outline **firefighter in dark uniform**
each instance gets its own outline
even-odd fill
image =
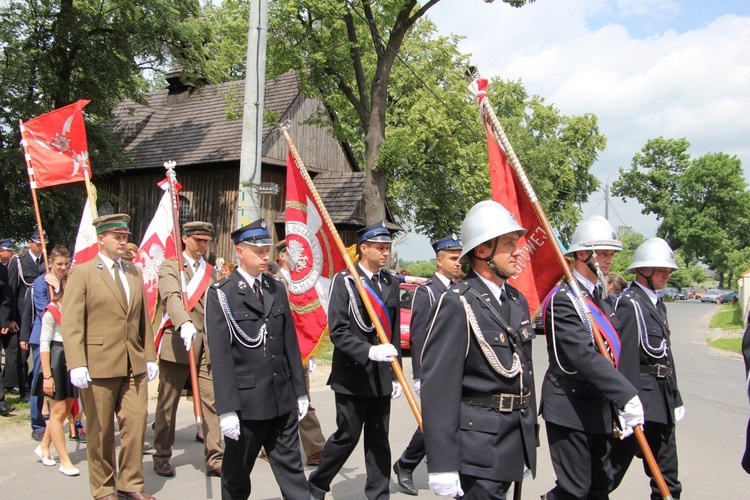
[[[365,309],[356,286],[348,271],[337,273],[332,283],[328,314],[330,337],[334,347],[331,372],[328,382],[335,394],[337,430],[326,442],[319,466],[309,477],[311,499],[321,499],[329,491],[331,483],[358,443],[364,426],[364,447],[367,478],[364,495],[369,500],[389,498],[391,454],[388,439],[391,399],[401,396],[402,390],[389,365],[394,358],[400,361],[399,308],[399,293],[397,280],[387,271],[383,270],[391,249],[391,237],[384,220],[358,231],[357,238],[360,259],[357,270],[363,283],[372,290],[370,297],[374,307],[382,312],[381,322],[387,335],[391,332],[390,343],[380,344],[377,334]]]
[[[644,407],[645,418],[644,433],[673,498],[678,499],[683,488],[678,479],[678,461],[676,445],[675,426],[686,414],[677,384],[666,307],[656,292],[665,287],[672,271],[678,268],[673,252],[666,241],[660,238],[649,238],[635,250],[632,263],[626,272],[637,274],[635,280],[617,302],[616,314],[620,324],[619,330],[622,343],[620,370],[636,388]],[[611,458],[614,476],[613,490],[620,484],[638,448],[635,438],[631,437],[614,444]],[[644,470],[651,479],[651,499],[663,498],[644,460]]]
[[[298,420],[305,416],[309,404],[296,334],[292,320],[287,296],[283,285],[264,273],[270,258],[272,239],[264,221],[260,219],[233,232],[232,237],[240,264],[230,275],[214,283],[208,291],[206,310],[206,330],[211,354],[216,411],[220,418],[220,427],[225,439],[225,445],[221,476],[223,500],[247,499],[251,492],[250,474],[261,447],[266,450],[270,464],[284,498],[307,499],[309,494],[299,450]]]
[[[411,307],[410,336],[412,367],[415,391],[419,396],[421,388],[421,367],[420,360],[427,328],[429,312],[431,307],[442,294],[450,287],[461,272],[460,256],[462,248],[461,242],[454,233],[437,241],[432,245],[436,255],[437,270],[433,276],[415,289]],[[418,491],[413,482],[413,472],[425,456],[424,439],[422,431],[418,427],[409,444],[400,457],[393,466],[397,481],[406,494],[417,495]]]
[[[551,460],[557,477],[556,486],[543,497],[549,499],[607,499],[612,483],[612,473],[609,459],[613,430],[613,417],[619,417],[625,435],[632,432],[632,427],[643,422],[643,409],[634,386],[595,347],[592,330],[583,307],[570,290],[570,285],[566,283],[551,292],[545,301],[544,310],[549,366],[543,382],[540,409],[546,424]],[[614,253],[623,248],[607,220],[597,215],[581,222],[574,233],[572,244],[567,254],[574,259],[574,277],[592,312],[598,311],[612,327],[616,326],[616,319],[610,303],[603,294],[606,289],[605,275],[612,264]]]
[[[512,482],[521,482],[528,470],[532,475],[536,469],[537,423],[531,355],[531,341],[534,337],[530,322],[527,301],[520,292],[508,284],[507,280],[520,271],[518,239],[527,232],[503,206],[493,201],[483,201],[472,207],[462,224],[462,259],[472,267],[465,278],[441,296],[432,309],[432,318],[427,329],[421,363],[422,374],[421,395],[424,433],[430,488],[437,495],[470,499],[505,499]]]

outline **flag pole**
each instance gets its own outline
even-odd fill
[[[295,161],[296,165],[312,194],[316,206],[333,237],[336,244],[357,287],[358,292],[375,328],[379,340],[381,344],[389,343],[382,326],[378,319],[369,297],[365,290],[358,273],[338,232],[325,207],[288,132],[289,122],[287,121],[278,127],[284,137]],[[415,396],[406,380],[402,369],[397,359],[393,359],[391,366],[401,386],[408,403],[421,430],[422,428],[422,415]]]
[[[49,268],[48,258],[41,217],[36,190],[36,182],[32,165],[31,164],[31,156],[28,149],[28,145],[26,139],[22,139],[21,143],[23,147],[25,160],[27,166],[27,170],[33,202],[38,231],[42,249],[42,253],[45,265],[45,274],[48,272]],[[48,284],[48,289],[50,300],[54,295],[54,291],[51,285]],[[19,120],[22,137],[24,132],[24,125],[22,120]]]
[[[88,200],[93,220],[98,217],[98,211],[96,205],[97,195],[94,187],[91,182],[89,172],[90,166],[87,154],[83,163],[82,168],[84,172],[84,178]]]
[[[479,90],[477,94],[484,117],[484,121],[491,131],[493,137],[504,150],[526,193],[530,200],[539,219],[548,235],[553,235],[552,229],[544,211],[506,134],[490,103],[485,90]],[[587,312],[589,321],[592,326],[595,344],[600,354],[614,364],[614,362],[607,352],[602,335],[594,321],[577,281],[574,277],[560,246],[556,238],[551,238],[557,259],[564,272],[566,280],[577,299]],[[653,454],[647,441],[641,425],[637,425],[633,430],[638,443],[661,494],[664,500],[672,500],[671,495]]]
[[[173,228],[172,233],[175,243],[177,253],[176,258],[178,265],[180,279],[183,304],[186,311],[189,311],[187,291],[185,290],[186,282],[185,272],[182,253],[182,245],[180,234],[178,199],[176,187],[176,176],[174,168],[177,162],[171,161],[163,163],[166,169],[169,182],[170,197],[172,202]],[[190,349],[188,350],[189,366],[193,396],[193,406],[196,424],[200,426],[203,422],[203,418],[196,362],[196,357],[194,343],[191,342]],[[177,325],[173,326],[177,331]]]

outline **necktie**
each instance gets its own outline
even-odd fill
[[[35,261],[37,266],[39,266],[41,263],[41,257],[37,257]]]
[[[601,301],[602,299],[602,290],[601,285],[597,284],[594,288],[593,293],[593,295],[597,302]]]
[[[375,286],[376,291],[381,291],[380,278],[379,272],[377,272],[372,275],[372,279],[371,280]]]
[[[124,304],[128,305],[127,295],[125,290],[121,279],[119,269],[120,271],[120,265],[117,261],[113,263],[114,276],[114,280],[117,287],[121,294]]]
[[[199,262],[197,262],[197,261],[193,263],[193,267],[194,271],[197,271],[199,268],[200,267]]]
[[[510,319],[510,306],[508,296],[504,288],[500,291],[500,310],[501,314],[506,321]]]
[[[262,305],[263,303],[263,297],[262,292],[260,286],[260,278],[259,278],[254,281],[253,288],[255,294]]]

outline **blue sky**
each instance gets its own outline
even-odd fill
[[[541,0],[517,10],[497,0],[490,5],[481,0],[443,0],[428,12],[441,34],[456,34],[464,37],[459,46],[486,77],[521,80],[530,93],[539,95],[566,115],[593,113],[598,116],[600,129],[609,143],[592,170],[603,185],[581,208],[584,217],[604,213],[604,183],[616,180],[620,167],[629,167],[632,157],[648,140],[656,137],[685,138],[693,145],[689,151],[695,158],[710,152],[723,152],[741,158],[746,179],[750,179],[750,1],[694,0]],[[655,235],[658,223],[655,217],[643,215],[634,199],[625,203],[614,199],[610,217],[614,225],[628,225],[647,236]],[[400,257],[409,260],[432,258],[427,238],[411,235],[396,248]]]

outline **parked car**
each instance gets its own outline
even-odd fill
[[[704,289],[699,289],[694,292],[694,298],[699,299],[700,299],[704,296],[707,291]]]
[[[709,289],[705,294],[701,296],[700,301],[703,302],[712,302],[717,304],[721,302],[723,294],[721,290],[715,289]]]
[[[400,342],[402,351],[411,351],[410,338],[410,325],[412,312],[411,309],[414,293],[418,285],[409,283],[399,283],[400,315]]]
[[[731,291],[723,291],[721,298],[721,303],[733,303],[737,301],[738,297],[737,292],[733,291],[729,290]]]
[[[678,295],[678,290],[675,288],[671,287],[667,287],[663,289],[665,299],[666,298],[672,300],[676,299],[677,293]]]
[[[688,296],[688,292],[685,288],[685,290],[682,290],[678,291],[676,296],[676,300],[687,300]]]

